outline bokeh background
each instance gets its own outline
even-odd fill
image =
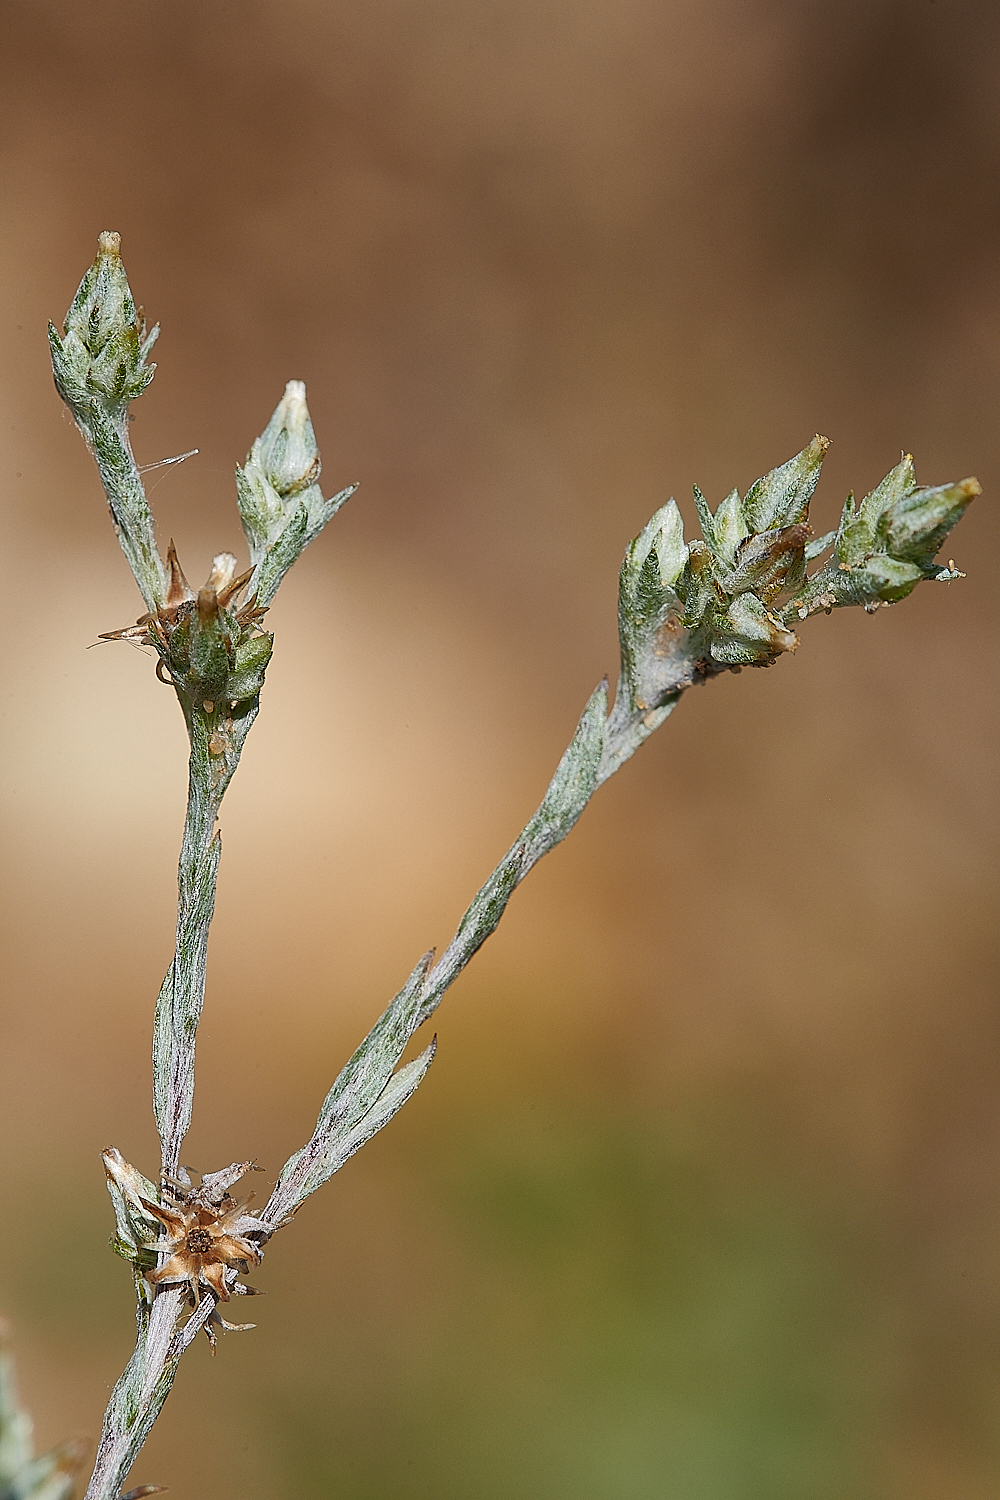
[[[89,460],[50,383],[44,320],[61,318],[103,228],[120,230],[135,296],[163,326],[157,375],[132,429],[141,464],[199,447],[199,458],[148,475],[158,525],[197,582],[221,547],[243,554],[231,475],[291,377],[306,379],[328,487],[363,486],[290,577],[268,621],[278,634],[261,715],[229,799],[189,1163],[204,1170],[255,1154],[271,1176],[306,1136],[328,1083],[423,949],[447,941],[469,897],[536,804],[592,686],[617,666],[614,586],[624,545],[671,492],[692,520],[692,481],[716,503],[824,431],[834,439],[813,513],[821,530],[909,449],[928,484],[978,473],[986,491],[947,547],[969,580],[923,587],[900,609],[809,621],[798,657],[699,689],[591,806],[569,842],[539,868],[438,1015],[439,1059],[419,1096],[275,1241],[259,1274],[258,1331],[192,1351],[132,1482],[165,1482],[177,1496],[281,1500],[982,1500],[1000,1493],[1000,1037],[995,986],[999,142],[997,9],[988,0],[243,0],[6,0],[2,25],[2,760],[4,1001],[0,1101],[0,1300],[15,1326],[23,1389],[43,1443],[97,1428],[133,1338],[128,1271],[106,1248],[111,1222],[98,1153],[111,1142],[153,1172],[148,1066],[151,1005],[169,957],[185,773],[182,720],[142,651],[92,642],[140,610]]]

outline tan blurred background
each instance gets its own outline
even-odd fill
[[[0,1301],[15,1323],[23,1386],[44,1443],[97,1426],[133,1337],[127,1269],[105,1249],[111,1223],[98,1154],[110,1142],[153,1172],[148,1066],[151,1006],[169,955],[185,771],[181,718],[141,651],[90,643],[139,613],[88,456],[51,388],[43,326],[62,316],[103,228],[120,230],[135,296],[163,326],[156,381],[135,412],[140,463],[199,447],[197,460],[149,475],[157,522],[196,581],[223,546],[243,554],[231,475],[291,376],[306,379],[328,487],[363,486],[282,589],[263,711],[223,814],[225,848],[188,1162],[204,1170],[253,1154],[273,1173],[304,1138],[332,1076],[423,949],[447,941],[468,898],[535,805],[593,684],[616,667],[615,578],[624,545],[671,492],[691,516],[692,481],[715,502],[826,431],[834,440],[813,514],[821,530],[910,448],[926,483],[978,474],[986,491],[948,546],[968,582],[923,588],[899,610],[810,621],[796,659],[694,692],[529,882],[439,1014],[440,1058],[417,1099],[276,1240],[259,1275],[258,1331],[192,1352],[133,1479],[224,1500],[980,1500],[1000,1494],[1000,1034],[995,997],[996,567],[1000,126],[996,5],[977,0],[499,0],[284,0],[8,0],[2,12],[2,345],[4,982]]]

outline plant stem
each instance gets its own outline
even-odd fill
[[[214,1311],[215,1299],[207,1295],[182,1328],[176,1326],[187,1290],[169,1286],[159,1291],[150,1308],[140,1293],[137,1309],[138,1334],[135,1351],[115,1387],[106,1411],[97,1456],[85,1500],[117,1500],[126,1478],[171,1389],[182,1354]]]
[[[240,514],[251,552],[250,596],[241,607],[234,603],[250,574],[234,581],[235,557],[221,553],[197,597],[184,579],[172,544],[164,565],[127,429],[128,406],[148,384],[155,368],[145,363],[157,331],[147,334],[121,266],[119,235],[105,232],[60,332],[49,327],[55,381],[96,459],[118,536],[149,612],[124,634],[154,644],[182,705],[190,741],[188,802],[180,857],[175,954],[157,999],[153,1038],[154,1110],[162,1149],[159,1208],[149,1202],[156,1189],[113,1149],[105,1153],[118,1229],[116,1245],[134,1264],[138,1330],[136,1347],[108,1406],[87,1500],[115,1500],[172,1386],[181,1355],[216,1312],[216,1296],[249,1291],[236,1277],[309,1196],[400,1109],[426,1075],[436,1044],[400,1067],[409,1040],[501,920],[512,893],[538,861],[568,835],[594,793],[668,717],[685,689],[723,671],[769,665],[799,644],[792,625],[818,611],[856,603],[872,611],[905,598],[922,578],[948,582],[960,574],[934,562],[940,546],[980,488],[976,479],[920,490],[908,455],[857,508],[849,498],[838,530],[811,543],[807,512],[828,442],[817,435],[799,454],[755,483],[742,500],[735,489],[714,512],[694,489],[704,539],[685,543],[681,515],[673,499],[659,509],[628,547],[619,577],[621,675],[610,715],[605,682],[593,692],[539,807],[473,900],[437,964],[428,953],[333,1083],[309,1141],[286,1162],[262,1215],[247,1219],[249,1255],[225,1258],[224,1285],[215,1279],[181,1327],[189,1287],[150,1283],[152,1253],[167,1257],[146,1210],[163,1220],[162,1194],[179,1192],[180,1151],[192,1118],[196,1036],[204,1000],[208,942],[221,850],[216,818],[256,714],[273,638],[258,624],[287,570],[348,498],[353,486],[326,501],[319,487],[319,458],[302,384],[293,380],[237,477]],[[250,1163],[236,1163],[216,1176],[234,1182]],[[833,550],[828,562],[807,578],[805,563]],[[199,1297],[199,1273],[189,1283]]]
[[[211,704],[211,711],[178,688],[177,695],[184,713],[190,740],[188,802],[178,872],[178,904],[175,954],[159,992],[154,1019],[154,1111],[161,1142],[161,1182],[176,1175],[182,1142],[190,1125],[193,1100],[196,1034],[204,1000],[208,940],[213,911],[222,840],[214,825],[226,790],[238,764],[242,748],[259,706],[257,698],[244,705],[243,714],[227,719],[224,704]]]
[[[193,1097],[196,1035],[204,999],[209,930],[213,911],[222,840],[214,824],[259,705],[255,698],[242,715],[228,720],[224,704],[208,712],[188,694],[177,690],[190,738],[188,799],[178,872],[178,904],[175,954],[159,992],[154,1023],[154,1109],[162,1147],[161,1182],[177,1173],[181,1146],[190,1123]],[[178,1328],[188,1290],[170,1286],[159,1289],[149,1307],[141,1278],[137,1278],[137,1341],[133,1355],[115,1387],[106,1412],[97,1457],[85,1500],[115,1500],[171,1389],[182,1354],[214,1312],[217,1300],[207,1291],[193,1314]]]
[[[540,806],[472,902],[455,935],[436,965],[428,973],[421,988],[420,1025],[436,1010],[448,988],[499,924],[511,895],[533,867],[568,835],[595,790],[617,772],[672,711],[682,695],[676,694],[663,706],[649,713],[630,711],[621,683],[614,704],[603,725],[598,759],[591,778],[571,789],[560,784],[560,772],[580,738],[598,694],[591,698],[575,737]]]
[[[432,966],[433,954],[426,954],[335,1081],[323,1105],[312,1138],[285,1163],[260,1220],[271,1233],[287,1222],[308,1196],[332,1176],[411,1097],[434,1057],[434,1043],[418,1058],[395,1071],[412,1036],[437,1008],[447,990],[496,928],[515,889],[539,860],[569,834],[597,787],[615,773],[676,706],[680,693],[652,712],[630,709],[622,682],[613,709],[607,715],[607,685],[603,682],[592,695],[539,807],[474,898],[439,961]]]

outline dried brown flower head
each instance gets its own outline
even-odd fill
[[[246,1211],[253,1195],[237,1203],[230,1195],[227,1188],[253,1165],[239,1162],[221,1172],[204,1177],[200,1188],[192,1188],[187,1174],[171,1186],[176,1204],[157,1204],[142,1198],[143,1207],[162,1224],[167,1236],[152,1247],[169,1258],[157,1269],[145,1270],[144,1277],[153,1287],[187,1283],[196,1306],[200,1299],[200,1288],[207,1285],[220,1301],[229,1301],[234,1278],[227,1285],[226,1272],[230,1269],[244,1275],[261,1262],[261,1246],[246,1236],[253,1233],[267,1234],[266,1226]]]

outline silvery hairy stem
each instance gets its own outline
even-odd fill
[[[319,463],[301,384],[293,381],[238,478],[244,524],[251,550],[251,571],[235,579],[235,559],[220,553],[205,587],[196,593],[187,583],[172,545],[165,563],[156,544],[152,517],[127,433],[128,405],[148,384],[155,368],[145,363],[159,329],[147,335],[122,268],[118,235],[101,234],[98,257],[84,278],[60,333],[49,325],[55,380],[95,458],[117,534],[148,611],[136,624],[108,635],[142,640],[157,650],[159,675],[173,686],[184,714],[190,742],[188,799],[178,872],[178,904],[175,953],[157,999],[153,1038],[154,1110],[161,1141],[160,1187],[176,1179],[193,1103],[196,1032],[204,1002],[207,949],[221,850],[216,818],[255,717],[272,642],[259,621],[290,565],[350,495],[350,488],[327,502],[318,487]],[[132,1261],[136,1274],[138,1336],[135,1351],[109,1402],[88,1497],[116,1496],[170,1389],[183,1351],[214,1315],[215,1299],[209,1294],[181,1327],[186,1294],[168,1285],[152,1296],[142,1274],[144,1262],[164,1262],[154,1251],[156,1231],[137,1193],[157,1199],[157,1188],[146,1180],[116,1182],[108,1175],[120,1227],[115,1246]]]
[[[433,1061],[436,1039],[410,1062],[402,1062],[408,1043],[500,920],[513,892],[538,861],[569,834],[593,794],[668,717],[686,689],[727,671],[769,665],[798,646],[796,626],[810,615],[855,603],[872,612],[900,601],[922,580],[950,581],[962,575],[935,562],[937,551],[980,488],[974,479],[930,489],[918,488],[908,455],[858,507],[848,498],[837,531],[813,539],[807,513],[828,443],[820,436],[741,495],[735,489],[713,512],[698,489],[693,493],[703,536],[686,543],[680,512],[671,498],[628,546],[619,577],[618,612],[621,666],[610,713],[605,681],[592,694],[540,805],[473,900],[440,959],[427,953],[332,1084],[309,1141],[289,1158],[261,1215],[239,1219],[227,1189],[252,1165],[247,1161],[207,1176],[196,1190],[180,1165],[180,1150],[192,1114],[196,1034],[204,1000],[207,948],[221,848],[215,821],[256,714],[273,641],[260,622],[290,566],[353,492],[350,486],[327,501],[319,486],[320,462],[302,385],[293,381],[235,477],[250,566],[241,575],[231,554],[218,554],[206,584],[197,592],[187,583],[172,545],[163,560],[126,429],[128,405],[153,378],[146,358],[158,330],[147,335],[120,263],[118,236],[105,233],[60,332],[49,327],[56,384],[96,458],[116,529],[147,609],[137,623],[109,635],[143,641],[157,652],[157,672],[177,693],[190,737],[188,804],[181,853],[175,954],[158,997],[154,1025],[154,1110],[163,1150],[159,1183],[153,1184],[111,1147],[103,1156],[117,1224],[112,1246],[132,1264],[137,1301],[137,1347],[109,1402],[87,1500],[115,1500],[169,1392],[182,1354],[202,1328],[213,1340],[224,1324],[217,1303],[251,1291],[237,1278],[258,1262],[269,1237],[410,1099]],[[193,1248],[196,1233],[220,1248],[214,1260]],[[811,575],[807,564],[830,554]]]
[[[222,757],[213,756],[208,745],[212,733],[208,716],[195,705],[185,704],[190,740],[188,799],[178,873],[178,903],[175,954],[162,984],[155,1010],[153,1052],[154,1074],[154,1111],[161,1142],[161,1180],[177,1177],[182,1142],[190,1125],[193,1103],[196,1032],[204,1001],[209,931],[213,913],[222,838],[215,827],[217,814],[260,704],[256,699],[233,724],[231,743]]]
[[[210,1316],[213,1301],[207,1297],[182,1327],[177,1326],[184,1299],[182,1292],[169,1287],[158,1294],[150,1307],[141,1299],[137,1307],[138,1334],[135,1351],[113,1390],[104,1419],[96,1461],[86,1493],[86,1500],[117,1500],[125,1480],[170,1391],[181,1356]]]

